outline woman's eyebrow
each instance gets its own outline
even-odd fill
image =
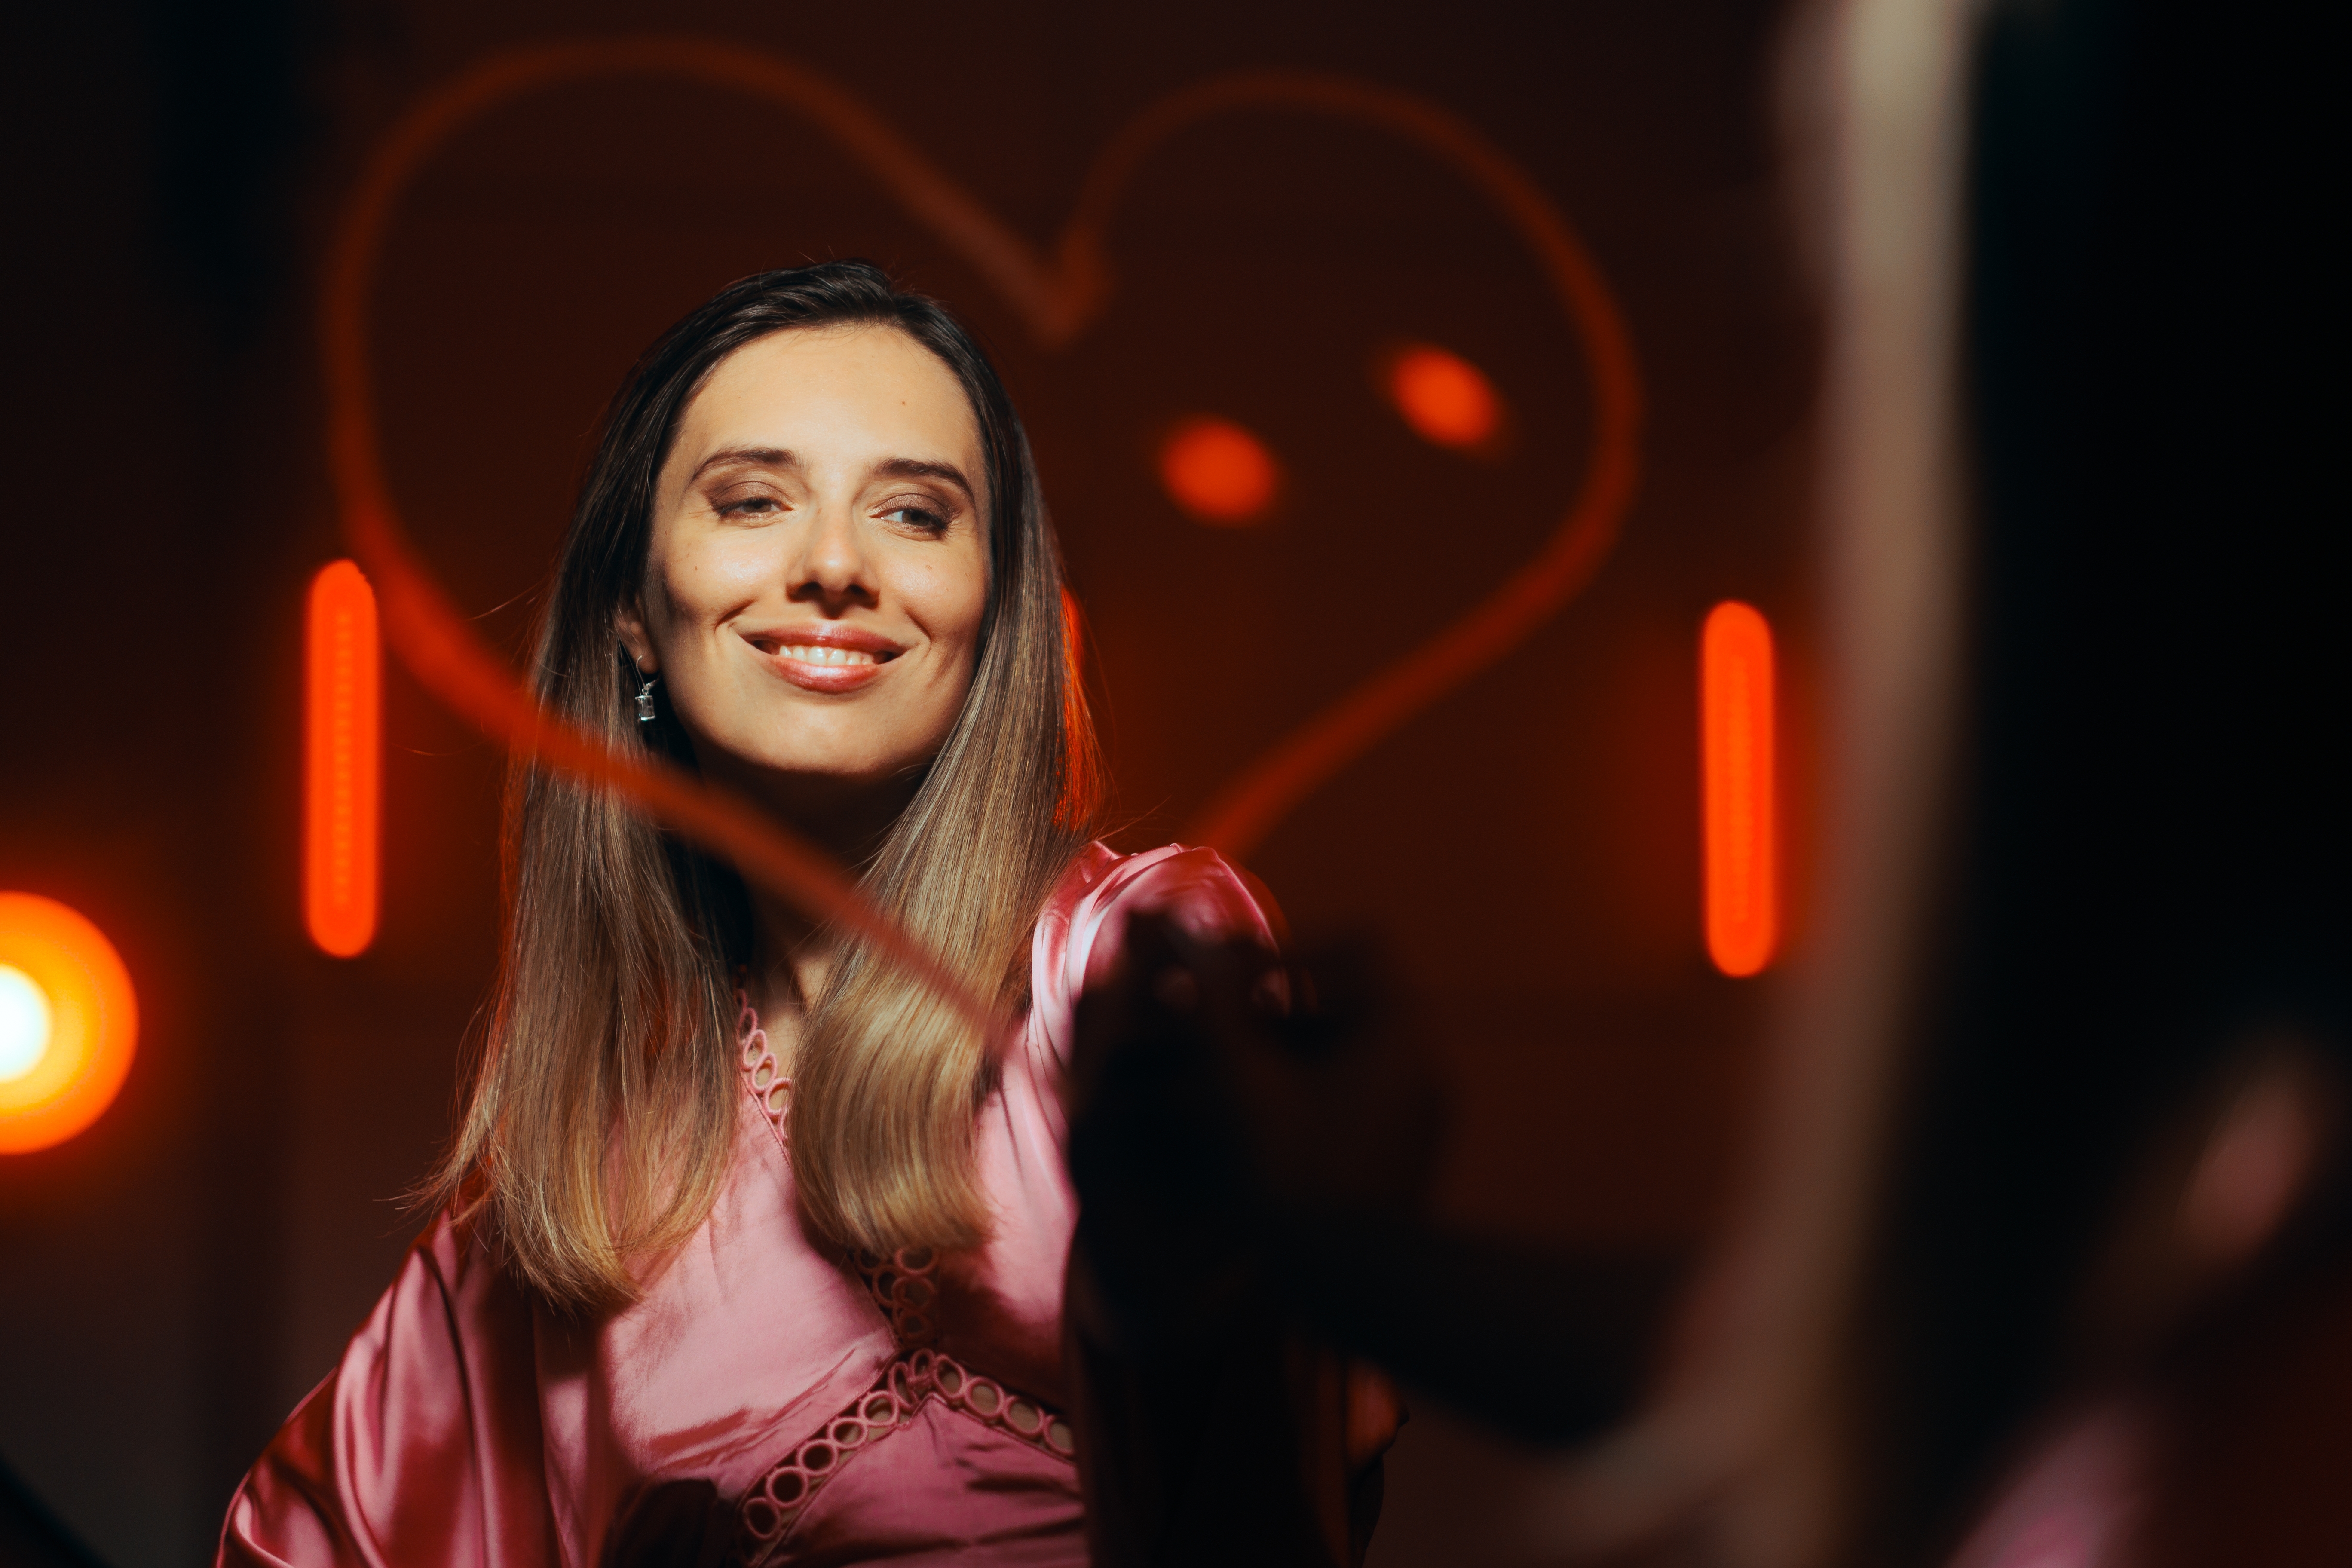
[[[967,504],[976,505],[976,491],[962,471],[957,466],[944,462],[900,458],[886,459],[877,464],[873,471],[876,476],[885,478],[925,478],[943,480],[953,485],[963,492]]]
[[[768,447],[730,447],[713,453],[701,461],[688,477],[689,484],[712,468],[724,465],[745,465],[793,469],[802,467],[801,461],[794,453],[785,449]]]

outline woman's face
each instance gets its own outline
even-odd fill
[[[744,346],[720,363],[687,407],[657,480],[648,564],[640,599],[618,616],[623,642],[646,677],[657,675],[706,771],[761,782],[856,786],[890,780],[930,760],[953,725],[971,679],[987,592],[984,472],[977,424],[960,382],[932,353],[893,327],[857,326],[780,331]]]

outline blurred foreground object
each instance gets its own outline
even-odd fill
[[[22,1153],[54,1146],[81,1132],[110,1106],[129,1072],[137,1037],[137,1007],[130,976],[114,947],[95,925],[64,904],[31,893],[0,893],[0,1153]]]
[[[2342,1067],[2302,1038],[2259,1037],[2239,1047],[2185,1110],[2156,1125],[2131,1164],[2067,1315],[2063,1385],[2011,1449],[2016,1456],[1957,1556],[1953,1568],[2001,1568],[2032,1562],[2058,1568],[2231,1562],[2335,1563],[2352,1559],[2352,1504],[2342,1500],[2342,1478],[2352,1469],[2352,1335],[2342,1326],[2352,1320],[2352,1167],[2345,1140]]]
[[[1081,1002],[1074,1056],[1070,1163],[1081,1200],[1067,1309],[1081,1459],[1098,1564],[1360,1563],[1380,1504],[1379,1457],[1395,1428],[1382,1373],[1514,1434],[1556,1444],[1589,1436],[1624,1411],[1646,1373],[1646,1341],[1674,1272],[1658,1259],[1543,1257],[1433,1229],[1418,1214],[1442,1123],[1439,1098],[1409,1009],[1362,952],[1298,966],[1245,944],[1204,945],[1170,923],[1142,917],[1131,924],[1123,967]]]
[[[1816,0],[1791,14],[1786,80],[1790,195],[1826,310],[1818,492],[1822,674],[1813,693],[1822,737],[1812,790],[1818,849],[1801,879],[1810,890],[1804,936],[1772,973],[1774,1023],[1750,1158],[1722,1238],[1685,1307],[1673,1359],[1642,1417],[1564,1468],[1529,1526],[1538,1546],[1568,1561],[1644,1553],[1750,1568],[1810,1568],[1848,1558],[1869,1481],[1855,1418],[1860,1291],[1878,1214],[1889,1114],[1913,1047],[1921,979],[1931,971],[1962,682],[1966,522],[1960,337],[1969,59],[1978,8],[1955,0]]]
[[[2334,1104],[2347,1046],[2341,568],[2326,530],[2326,428],[2296,366],[2322,310],[2305,151],[2331,143],[2293,74],[2324,52],[2265,11],[2079,0],[1989,6],[1844,0],[1799,13],[1789,74],[1801,218],[1822,259],[1830,333],[1822,503],[1831,671],[1821,894],[1789,979],[1750,1203],[1691,1308],[1684,1350],[1653,1412],[1572,1472],[1549,1524],[1562,1554],[1678,1550],[1732,1563],[2041,1563],[2352,1560],[2340,1476],[2352,1453],[2352,1320],[2340,1313],[2347,1276]]]
[[[2309,389],[2304,362],[2340,286],[2305,260],[2324,252],[2317,163],[2334,96],[2315,78],[2324,42],[2294,9],[2068,1],[1991,7],[1974,47],[1962,363],[1971,510],[1968,679],[1933,972],[1924,974],[1853,1320],[1871,1352],[1848,1366],[1857,1557],[1937,1560],[1998,1502],[2036,1442],[2084,1412],[2137,1413],[2143,1509],[2091,1563],[2352,1562],[2352,1317],[2341,1313],[2352,1242],[2338,1199],[2337,1101],[2352,1042],[2343,631],[2335,418]]]

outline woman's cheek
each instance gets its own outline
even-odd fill
[[[683,565],[679,596],[688,609],[691,620],[703,624],[715,624],[727,604],[742,600],[761,577],[761,564],[740,551],[714,550],[691,556]]]
[[[976,573],[962,568],[944,569],[928,563],[909,569],[899,580],[901,602],[909,616],[934,643],[958,647],[968,656],[984,612],[986,587]]]

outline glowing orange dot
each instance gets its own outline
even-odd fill
[[[1503,404],[1492,383],[1474,364],[1441,348],[1416,343],[1399,352],[1389,363],[1384,384],[1387,394],[1405,421],[1417,434],[1433,444],[1461,449],[1481,448],[1493,443],[1503,426]]]
[[[127,970],[111,944],[92,922],[61,903],[29,893],[0,893],[0,1153],[26,1152],[60,1143],[83,1131],[112,1103],[129,1070],[136,1038],[136,1003]]]
[[[1762,971],[1772,958],[1779,936],[1774,780],[1774,663],[1771,634],[1764,616],[1747,604],[1727,600],[1713,608],[1703,625],[1701,655],[1702,750],[1706,879],[1706,936],[1710,957],[1725,974],[1746,977]]]
[[[380,699],[379,650],[375,599],[372,588],[354,563],[332,562],[314,577],[310,595],[308,626],[308,717],[306,744],[305,918],[313,942],[331,956],[354,957],[372,942],[377,917]]]
[[[1163,486],[1174,502],[1199,521],[1218,526],[1241,526],[1260,519],[1273,501],[1281,479],[1277,464],[1264,444],[1244,426],[1218,417],[1202,416],[1186,419],[1172,429],[1160,447],[1159,465]]]

